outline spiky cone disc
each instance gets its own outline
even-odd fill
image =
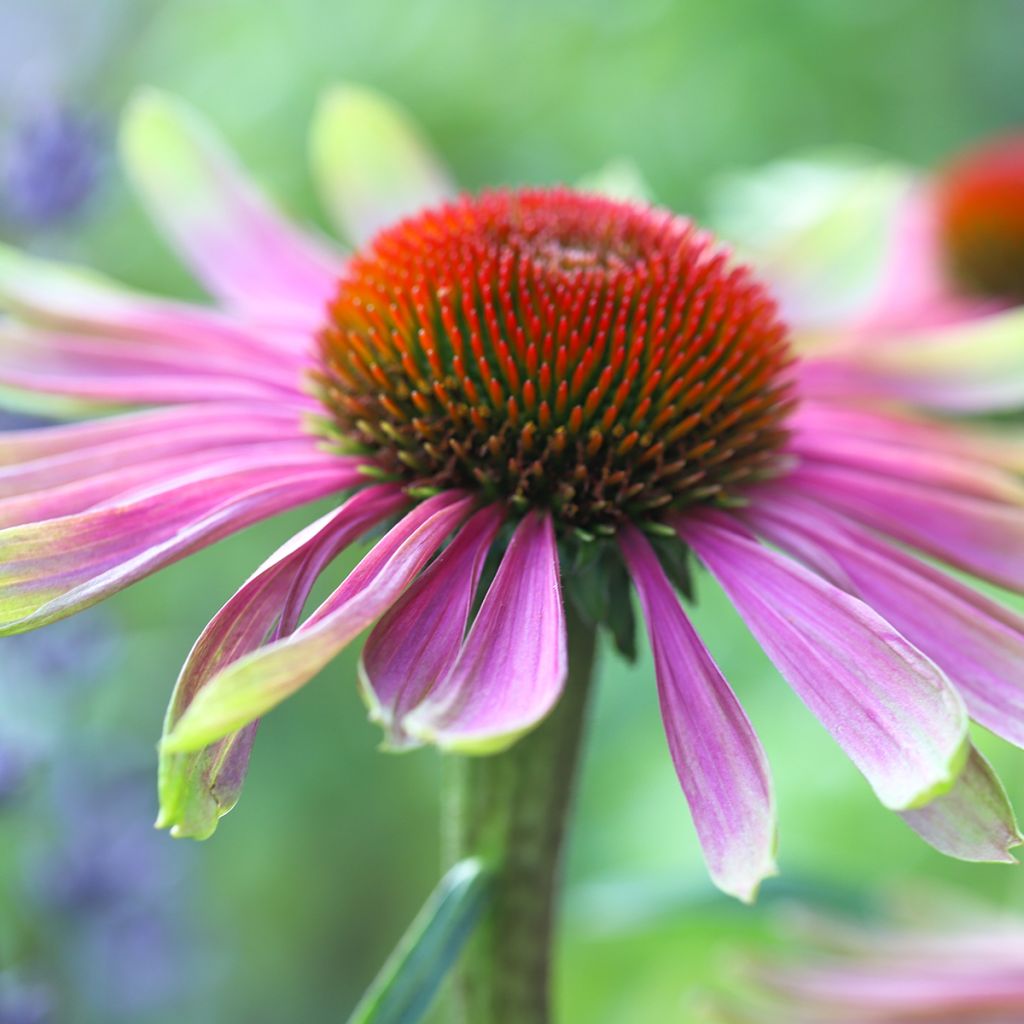
[[[346,267],[320,338],[322,358],[317,384],[341,434],[371,453],[384,469],[420,488],[469,487],[518,509],[549,508],[560,525],[609,534],[624,520],[643,522],[695,502],[733,500],[742,486],[776,470],[789,398],[787,340],[773,302],[750,274],[684,219],[650,208],[562,190],[493,191],[428,210],[383,231]]]
[[[959,286],[969,293],[1024,304],[1024,134],[1003,138],[968,152],[952,163],[939,175],[936,194],[940,234],[950,271]]]

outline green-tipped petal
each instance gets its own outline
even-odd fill
[[[1016,859],[1010,851],[1024,844],[1013,810],[1001,781],[983,756],[972,746],[960,776],[950,790],[933,801],[917,809],[901,812],[902,819],[929,843],[941,852],[966,861],[979,862],[1016,863]]]
[[[581,178],[577,183],[577,187],[581,190],[600,194],[612,199],[650,204],[653,200],[653,192],[638,166],[631,160],[624,158],[618,158],[610,161],[596,171]]]
[[[312,126],[311,153],[313,172],[327,210],[340,230],[357,245],[364,243],[380,229],[410,213],[454,195],[455,186],[405,110],[375,91],[354,85],[338,85],[327,92],[320,101]]]
[[[215,295],[231,303],[252,308],[308,307],[315,316],[332,288],[342,261],[319,241],[291,224],[247,175],[213,128],[187,105],[158,91],[148,90],[137,95],[124,114],[121,131],[121,153],[129,175],[153,217],[184,260]]]

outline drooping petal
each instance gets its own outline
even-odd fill
[[[296,316],[298,323],[315,325],[333,288],[342,260],[324,245],[293,226],[243,172],[219,136],[197,113],[173,98],[149,90],[136,97],[124,115],[121,137],[122,154],[129,174],[153,216],[186,261],[213,294],[242,309],[262,315],[281,315],[285,321]]]
[[[1014,590],[1024,590],[1024,509],[1017,503],[997,502],[926,486],[917,482],[850,467],[819,462],[798,467],[786,477],[788,488],[963,570]]]
[[[793,495],[787,480],[786,485],[765,487],[743,515],[756,531],[870,605],[946,673],[965,698],[971,717],[1017,746],[1024,746],[1024,683],[1020,671],[1024,661],[1024,618],[887,542],[830,509]]]
[[[219,402],[180,406],[119,415],[79,424],[40,427],[0,433],[0,498],[28,493],[161,458],[224,447],[274,441],[296,441],[305,436],[296,410],[259,403]]]
[[[949,788],[959,772],[966,754],[967,715],[957,694],[940,670],[867,605],[796,564],[762,547],[724,514],[711,510],[681,516],[676,524],[680,535],[716,577],[781,673],[868,779],[883,805],[902,810],[923,803]]]
[[[930,844],[941,852],[966,861],[1017,863],[1010,850],[1024,844],[1012,809],[1003,786],[985,758],[972,746],[967,762],[952,789],[921,808],[901,812],[902,819]]]
[[[164,734],[169,733],[200,690],[224,667],[242,656],[293,631],[308,594],[323,568],[344,548],[369,527],[397,511],[408,501],[396,485],[382,485],[365,489],[297,535],[260,567],[209,623],[197,641],[180,673],[165,719]],[[256,725],[255,721],[207,747],[188,753],[161,752],[159,778],[161,812],[157,827],[171,827],[173,835],[205,838],[214,832],[218,819],[233,807],[240,792]]]
[[[91,270],[57,262],[39,259],[5,246],[0,246],[0,309],[28,322],[74,333],[85,333],[130,340],[133,346],[151,341],[168,343],[194,353],[198,363],[206,353],[215,352],[251,360],[274,361],[280,368],[285,358],[297,363],[309,343],[288,333],[241,324],[216,311],[186,304],[153,298],[131,290]]]
[[[790,415],[786,423],[794,433],[808,433],[833,438],[857,437],[863,440],[881,441],[897,448],[912,451],[941,452],[1019,473],[1024,473],[1024,435],[1019,430],[987,428],[961,422],[954,423],[930,418],[902,409],[863,407],[858,404],[843,404],[820,402],[805,398]]]
[[[94,405],[130,405],[208,401],[247,400],[309,404],[301,390],[303,383],[299,366],[279,359],[273,363],[245,357],[242,353],[220,354],[216,350],[199,356],[174,344],[100,337],[47,332],[8,323],[0,324],[0,386],[18,391],[83,400]],[[31,398],[24,394],[21,404],[30,404]]]
[[[562,692],[567,672],[567,638],[558,571],[558,553],[551,516],[534,511],[523,519],[516,530],[457,659],[448,675],[436,685],[427,699],[405,718],[405,729],[410,735],[448,749],[468,753],[491,753],[505,748],[540,721],[554,706]]]
[[[722,890],[745,901],[752,901],[762,880],[775,874],[776,817],[774,799],[766,757],[751,724],[724,677],[683,612],[675,592],[650,545],[637,529],[629,526],[620,532],[620,543],[643,608],[654,655],[660,706],[672,759],[690,808],[713,880]]]
[[[889,332],[837,349],[825,358],[809,360],[801,370],[802,387],[810,395],[824,398],[846,396],[896,400],[921,407],[959,413],[1012,410],[1024,403],[1024,311],[1017,308],[1006,311],[987,311],[954,324],[902,334]]]
[[[406,112],[390,100],[372,90],[352,85],[337,85],[323,96],[314,117],[311,140],[313,170],[324,204],[341,231],[358,246],[369,240],[378,230],[423,207],[433,205],[455,194],[454,184]]]
[[[833,433],[797,429],[792,431],[786,448],[808,464],[847,467],[952,493],[976,497],[1002,503],[1015,504],[1024,509],[1024,485],[1017,475],[1001,468],[936,446],[931,448],[918,447],[908,454],[907,448],[887,439],[866,438],[854,435],[839,436]]]
[[[0,530],[0,635],[21,632],[54,621],[90,606],[144,576],[261,519],[361,482],[358,461],[319,451],[311,440],[293,445],[254,446],[219,462],[208,462],[201,470],[143,486],[77,514]]]
[[[505,515],[500,505],[492,505],[480,510],[462,527],[449,546],[409,588],[374,628],[364,647],[360,664],[361,685],[372,719],[383,726],[391,747],[407,746],[412,740],[404,731],[402,718],[415,707],[452,668],[460,649],[485,558]]]
[[[390,608],[468,511],[474,499],[453,490],[438,495],[413,508],[363,559],[331,596],[295,631],[227,665],[204,685],[162,744],[164,752],[185,752],[199,749],[250,723],[304,685],[355,637]]]

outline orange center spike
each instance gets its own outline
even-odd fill
[[[474,487],[517,508],[548,507],[562,523],[607,532],[624,519],[643,521],[695,501],[729,500],[740,485],[775,472],[790,399],[787,340],[773,302],[757,282],[687,221],[665,212],[564,190],[491,192],[425,211],[384,231],[347,265],[320,337],[322,363],[317,384],[342,433],[373,454],[384,468],[420,487]]]

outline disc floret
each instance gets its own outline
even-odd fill
[[[382,232],[345,269],[321,337],[320,391],[342,434],[373,454],[377,463],[417,488],[470,487],[518,508],[547,507],[561,524],[611,533],[623,520],[646,521],[696,501],[729,501],[740,486],[774,472],[789,401],[787,341],[773,302],[748,272],[685,220],[660,211],[562,189],[489,192],[425,211]]]

